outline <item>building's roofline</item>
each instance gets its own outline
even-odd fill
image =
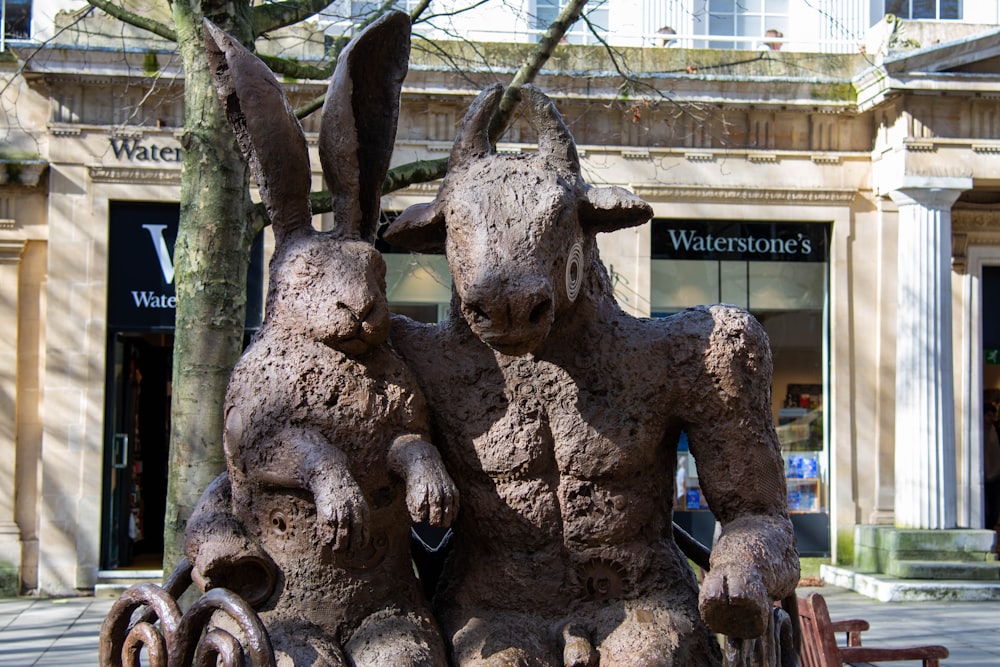
[[[913,50],[887,56],[881,65],[887,73],[894,74],[912,72],[942,72],[946,70],[995,57],[1000,55],[1000,27],[989,31]]]

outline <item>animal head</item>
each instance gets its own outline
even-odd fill
[[[324,176],[332,196],[335,228],[324,233],[313,229],[310,201],[311,171],[305,134],[278,82],[268,67],[235,39],[205,20],[206,48],[216,88],[271,219],[275,242],[264,326],[278,329],[282,335],[303,335],[350,355],[360,355],[385,342],[390,327],[385,292],[385,263],[372,244],[378,219],[381,190],[392,152],[398,116],[400,90],[407,71],[411,26],[405,13],[391,11],[357,35],[341,53],[326,94],[321,121],[319,149]]]
[[[489,119],[501,101],[502,88],[496,84],[479,94],[464,118],[450,158],[447,173],[435,201],[406,209],[385,232],[388,241],[415,251],[445,251],[462,315],[472,330],[484,343],[507,355],[522,355],[536,350],[547,337],[555,320],[572,308],[589,281],[599,279],[600,267],[596,249],[596,234],[642,224],[652,216],[651,207],[636,196],[619,187],[592,187],[583,179],[575,143],[551,100],[532,85],[521,88],[526,115],[540,138],[537,154],[497,154],[489,143]]]

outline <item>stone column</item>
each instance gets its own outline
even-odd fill
[[[951,290],[951,207],[963,190],[971,188],[971,179],[965,178],[912,179],[889,193],[898,208],[898,297],[896,359],[895,442],[895,519],[897,527],[929,529],[956,528],[956,469]]]
[[[17,457],[17,433],[16,412],[18,353],[18,301],[20,256],[25,244],[22,240],[0,240],[0,590],[5,594],[19,593],[21,553],[20,531],[15,520],[15,464]]]

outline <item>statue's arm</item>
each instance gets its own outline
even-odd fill
[[[772,365],[767,337],[759,323],[743,310],[718,305],[701,313],[705,336],[695,354],[688,356],[691,376],[683,413],[691,450],[698,468],[701,487],[710,507],[721,526],[721,533],[712,550],[710,571],[702,583],[699,609],[712,630],[736,637],[755,637],[763,633],[773,602],[793,592],[800,573],[794,534],[787,510],[784,470],[770,406]]]
[[[402,416],[403,424],[401,432],[390,444],[388,452],[388,467],[405,482],[407,508],[414,522],[425,521],[433,525],[445,527],[450,526],[457,514],[459,505],[458,491],[449,475],[439,452],[432,444],[429,436],[431,412],[422,390],[420,373],[427,374],[439,357],[431,335],[433,327],[415,322],[407,317],[394,314],[392,318],[392,346],[405,364],[402,383],[407,394]]]
[[[306,490],[312,495],[317,511],[317,530],[321,539],[339,552],[369,544],[370,508],[359,485],[352,474],[346,454],[316,430],[301,426],[290,425],[280,430],[266,446],[276,447],[274,455],[259,458],[260,464],[247,474],[263,487]]]
[[[432,525],[444,527],[450,526],[458,511],[459,494],[438,452],[423,435],[408,433],[395,438],[390,447],[388,457],[389,467],[405,481],[407,507],[412,519],[416,522],[426,521]]]

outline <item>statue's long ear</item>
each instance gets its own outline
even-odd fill
[[[443,253],[445,249],[446,232],[444,218],[439,212],[437,200],[427,203],[413,205],[402,212],[389,226],[384,233],[384,239],[391,244],[401,247],[414,252],[435,253]]]
[[[618,186],[607,187],[588,187],[579,204],[579,217],[582,227],[591,233],[608,232],[641,225],[652,218],[652,206],[634,194]]]
[[[353,38],[340,54],[324,103],[321,122],[319,151],[325,179],[332,194],[335,226],[346,234],[373,241],[379,217],[382,188],[394,145],[398,119],[402,84],[408,70],[411,28],[408,14],[389,11]]]
[[[276,238],[279,242],[290,232],[311,226],[311,211],[309,203],[311,180],[308,151],[304,133],[280,85],[269,68],[240,43],[205,18],[203,24],[207,54],[215,86],[227,117],[232,125],[240,148],[258,185],[262,200],[270,216]]]

